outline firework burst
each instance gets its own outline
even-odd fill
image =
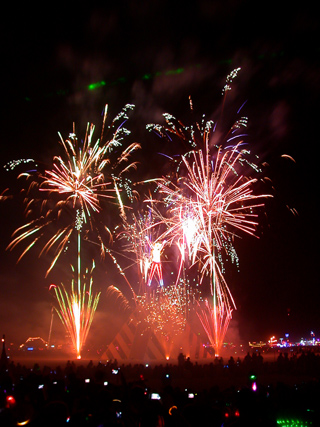
[[[176,183],[161,178],[158,182],[159,193],[163,196],[160,202],[167,207],[166,216],[160,216],[159,220],[166,223],[168,229],[161,238],[166,238],[172,243],[176,241],[181,248],[187,247],[192,263],[198,262],[201,258],[202,273],[205,273],[211,262],[211,258],[216,251],[219,255],[223,249],[227,255],[237,260],[236,253],[233,246],[233,240],[241,233],[254,235],[258,224],[256,210],[263,206],[262,199],[270,196],[266,194],[254,194],[253,187],[258,179],[249,179],[245,176],[238,173],[237,169],[241,168],[243,154],[239,149],[239,145],[225,151],[217,150],[215,161],[213,161],[207,143],[205,151],[195,151],[190,155],[182,157],[182,162],[187,174],[180,176]]]
[[[249,171],[262,172],[257,164],[251,160],[251,155],[244,142],[246,134],[242,130],[247,127],[247,117],[242,117],[234,123],[221,143],[217,144],[215,135],[216,125],[213,121],[205,121],[203,116],[202,122],[188,127],[171,115],[165,113],[166,126],[149,125],[148,129],[156,132],[163,137],[175,136],[190,147],[183,155],[171,157],[175,167],[175,172],[155,180],[159,197],[156,203],[163,208],[157,210],[158,222],[166,224],[166,230],[161,237],[178,246],[181,256],[180,269],[185,260],[186,252],[192,265],[200,268],[200,283],[208,276],[210,280],[210,292],[212,296],[212,305],[206,300],[203,310],[198,311],[198,315],[210,341],[218,354],[233,312],[236,307],[228,286],[222,274],[223,260],[225,256],[230,257],[233,261],[238,262],[238,258],[234,245],[235,238],[242,234],[256,235],[256,229],[258,225],[258,209],[264,206],[263,199],[271,196],[267,194],[257,194],[253,191],[259,179],[250,177]],[[239,70],[228,77],[228,84],[232,81]],[[230,90],[230,86],[226,84],[223,94]]]
[[[11,250],[20,245],[26,245],[20,256],[18,261],[36,244],[41,246],[40,255],[53,252],[52,262],[46,274],[51,271],[61,254],[67,249],[72,234],[79,231],[79,223],[85,240],[94,242],[100,246],[101,255],[106,254],[106,249],[112,238],[112,234],[109,227],[100,221],[99,214],[106,207],[102,204],[107,200],[109,211],[112,203],[118,205],[122,213],[124,206],[121,196],[125,190],[130,198],[135,197],[130,188],[130,182],[124,174],[132,168],[136,168],[136,162],[129,162],[130,154],[141,146],[135,143],[130,145],[118,154],[123,139],[129,132],[123,125],[128,116],[127,112],[134,107],[129,104],[117,116],[109,127],[113,136],[104,143],[104,136],[107,111],[107,106],[104,113],[101,137],[93,144],[94,125],[88,124],[84,140],[80,143],[74,130],[65,141],[60,134],[60,143],[63,149],[63,155],[53,157],[52,169],[45,169],[43,173],[37,169],[35,173],[26,172],[19,175],[32,183],[25,189],[25,212],[27,218],[34,218],[14,231],[12,242],[7,246]],[[114,159],[111,155],[116,148],[117,153]],[[121,124],[116,127],[117,122],[121,120]]]

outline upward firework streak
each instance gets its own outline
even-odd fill
[[[100,297],[100,292],[93,296],[92,291],[93,280],[92,275],[95,266],[93,262],[91,271],[86,270],[86,276],[89,280],[89,285],[84,281],[80,290],[77,286],[77,281],[73,279],[71,283],[71,289],[69,292],[63,284],[59,287],[51,285],[49,290],[53,289],[59,308],[54,307],[57,313],[66,330],[69,334],[72,341],[73,345],[76,350],[77,358],[81,359],[81,350],[87,338]],[[89,272],[90,277],[87,277]]]
[[[75,231],[77,238],[77,285],[72,281],[70,294],[64,287],[55,289],[55,293],[60,309],[60,317],[64,325],[68,329],[79,358],[81,349],[86,339],[99,298],[99,293],[92,299],[92,281],[88,292],[81,280],[81,240],[83,231],[85,231],[84,239],[96,243],[90,240],[90,233],[94,234],[94,239],[98,239],[102,255],[108,252],[105,235],[110,242],[112,233],[107,226],[96,220],[98,215],[103,210],[102,200],[109,199],[118,200],[122,214],[125,208],[119,194],[128,183],[121,178],[129,169],[137,167],[135,163],[128,163],[129,155],[140,146],[133,143],[124,150],[112,161],[111,154],[115,148],[119,148],[122,144],[122,138],[130,132],[123,127],[124,121],[128,119],[127,112],[134,107],[128,104],[114,120],[109,128],[113,131],[112,138],[103,143],[107,111],[107,106],[104,113],[101,137],[96,143],[92,143],[94,128],[93,124],[88,124],[84,142],[79,142],[74,129],[66,141],[60,136],[60,142],[64,150],[65,158],[58,156],[54,157],[52,168],[41,173],[37,172],[28,189],[26,212],[33,215],[40,204],[40,214],[34,219],[15,231],[14,237],[9,246],[10,249],[25,241],[29,242],[19,259],[25,255],[38,241],[46,240],[39,255],[54,250],[53,260],[47,272],[50,272],[63,252],[67,249],[72,235]],[[32,179],[30,172],[22,175]],[[47,237],[53,228],[53,233],[49,239]],[[121,124],[116,128],[115,124],[121,120]],[[36,197],[29,196],[35,191]]]
[[[253,188],[258,179],[247,177],[248,166],[259,173],[259,168],[248,157],[249,151],[244,149],[243,140],[244,134],[239,132],[247,123],[247,119],[243,117],[234,124],[227,136],[225,147],[214,145],[212,141],[215,128],[213,121],[205,122],[186,128],[171,115],[165,114],[167,126],[149,125],[149,130],[154,130],[163,136],[173,134],[184,141],[188,141],[194,149],[181,156],[176,168],[176,175],[174,179],[166,177],[156,180],[161,197],[160,203],[166,207],[166,213],[158,217],[159,221],[166,224],[168,230],[160,237],[172,243],[177,243],[181,254],[181,263],[185,261],[184,252],[188,252],[192,265],[200,265],[201,283],[208,274],[210,278],[210,288],[213,299],[212,307],[206,302],[204,310],[199,310],[198,315],[211,343],[215,348],[216,354],[220,350],[233,310],[236,306],[218,263],[223,261],[223,253],[237,261],[237,256],[232,242],[239,233],[254,235],[258,224],[256,210],[263,205],[261,199],[271,196],[266,194],[254,195]],[[227,84],[223,93],[231,89]],[[227,82],[233,81],[234,74]],[[196,136],[200,133],[200,141]]]

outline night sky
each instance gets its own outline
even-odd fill
[[[249,117],[248,131],[252,149],[268,167],[267,173],[274,185],[273,199],[268,200],[257,238],[244,236],[235,243],[240,259],[240,272],[231,266],[228,281],[238,307],[232,323],[232,335],[243,340],[266,340],[272,335],[280,336],[289,333],[296,338],[309,336],[311,329],[320,337],[318,256],[317,195],[319,191],[318,172],[319,134],[318,130],[320,82],[319,73],[319,21],[317,13],[303,6],[285,2],[216,1],[176,2],[157,1],[131,1],[103,2],[96,6],[59,7],[55,2],[40,9],[27,6],[5,6],[2,11],[1,34],[1,164],[14,159],[32,158],[49,163],[58,146],[58,132],[67,137],[74,121],[81,131],[89,120],[99,127],[104,104],[109,104],[110,118],[114,117],[126,103],[135,104],[130,137],[142,145],[139,174],[152,174],[161,161],[157,154],[163,143],[145,129],[145,124],[162,122],[162,114],[168,112],[188,123],[190,95],[197,113],[215,121],[222,102],[221,91],[227,75],[236,67],[242,67],[232,86],[225,108],[225,125],[234,123],[238,109],[245,102],[242,113]],[[30,336],[48,337],[52,300],[48,292],[52,277],[45,278],[46,260],[37,258],[37,250],[16,266],[18,251],[6,252],[12,231],[24,222],[22,206],[11,200],[1,203],[0,286],[0,333],[5,333],[9,341],[20,343]],[[98,286],[103,292],[92,329],[97,345],[105,345],[120,315],[110,309],[105,295],[107,284],[114,284],[125,289],[125,284],[105,266],[101,268]],[[14,184],[14,175],[1,170],[2,190]],[[94,90],[88,90],[88,85],[104,81],[104,85]],[[56,334],[60,327],[56,318],[53,327]],[[294,162],[280,155],[292,155]],[[297,209],[298,215],[292,215],[291,208]]]

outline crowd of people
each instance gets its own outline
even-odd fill
[[[293,425],[298,422],[300,426],[320,425],[319,409],[320,387],[320,355],[308,350],[290,354],[281,352],[266,361],[259,352],[248,353],[242,358],[215,359],[201,363],[193,361],[181,354],[176,362],[150,365],[144,364],[122,364],[114,360],[101,363],[72,361],[53,367],[36,364],[31,368],[7,359],[1,366],[0,385],[0,426],[93,426],[97,427],[112,426],[146,427],[163,426],[262,426]]]

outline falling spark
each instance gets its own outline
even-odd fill
[[[296,163],[295,159],[291,156],[286,154],[282,154],[281,157],[283,158],[287,158],[291,160],[295,163]]]

